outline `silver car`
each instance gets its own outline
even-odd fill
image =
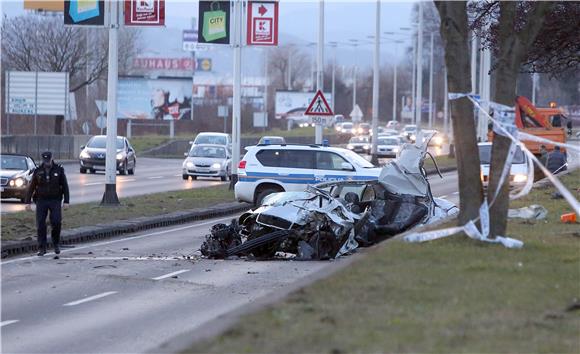
[[[218,177],[223,181],[228,180],[231,176],[231,153],[224,145],[206,144],[196,144],[191,147],[190,151],[184,154],[186,157],[182,165],[182,176],[185,181],[191,177],[194,181],[198,177]]]

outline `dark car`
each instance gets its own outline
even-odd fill
[[[1,154],[0,185],[0,192],[1,198],[19,198],[23,203],[29,188],[33,172],[36,167],[34,160],[30,156],[15,154]]]
[[[98,170],[105,170],[106,154],[106,135],[97,135],[99,136],[94,136],[87,142],[86,146],[81,146],[81,152],[79,157],[80,163],[80,173],[94,173]],[[116,168],[119,172],[119,174],[124,175],[126,174],[133,175],[136,167],[136,156],[135,151],[129,142],[127,138],[118,136],[116,140]]]

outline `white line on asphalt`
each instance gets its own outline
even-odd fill
[[[454,192],[451,194],[455,195],[459,194],[459,191],[455,191],[457,192]]]
[[[94,182],[92,183],[87,183],[83,185],[85,186],[100,185],[105,183],[103,182]]]
[[[438,197],[444,199],[448,197],[448,195],[445,195]]]
[[[174,276],[180,274],[187,272],[191,271],[190,270],[184,269],[185,270],[181,270],[170,273],[160,276],[152,278],[152,280],[160,280]]]
[[[181,174],[178,174],[174,175],[174,177],[179,177],[183,175]]]
[[[216,219],[212,219],[212,221],[203,222],[190,225],[167,230],[159,231],[147,234],[124,238],[83,246],[62,250],[62,253],[72,252],[87,248],[96,247],[127,241],[163,234],[179,231],[187,229],[216,223],[220,221],[230,220],[234,217],[232,216],[227,217]],[[6,261],[0,263],[3,265],[23,261],[28,261],[34,259],[40,260],[44,257],[33,256],[29,256]]]
[[[147,177],[147,179],[160,179],[165,177],[163,176],[154,176],[150,177]]]
[[[119,179],[116,181],[123,182],[127,182],[136,181],[136,179],[134,178],[130,178],[126,179]]]
[[[118,293],[115,291],[108,291],[110,292],[106,292],[92,296],[88,297],[75,301],[64,304],[63,306],[73,306],[88,302],[102,298],[111,295]]]
[[[4,321],[0,322],[0,327],[4,327],[4,326],[19,322],[19,320],[6,320],[8,321]]]

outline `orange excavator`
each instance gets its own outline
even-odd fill
[[[540,108],[536,107],[526,98],[522,96],[517,96],[515,102],[515,123],[519,130],[523,132],[556,142],[565,143],[567,135],[566,128],[566,123],[570,122],[561,108],[557,108],[555,103],[551,102],[549,108]],[[554,145],[531,141],[522,139],[525,145],[534,155],[541,155],[540,149],[541,145],[545,145],[548,151],[553,150]],[[489,128],[488,135],[488,141],[493,141],[493,131]],[[563,152],[566,149],[562,148]]]

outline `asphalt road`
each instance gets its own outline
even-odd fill
[[[63,251],[60,261],[52,259],[53,253],[43,257],[31,256],[16,258],[2,262],[1,332],[3,353],[120,353],[153,351],[161,344],[180,334],[200,328],[205,323],[281,288],[287,287],[298,280],[341,261],[330,262],[326,261],[318,262],[219,260],[200,259],[198,250],[211,225],[220,221],[225,222],[232,218],[211,220],[135,234],[130,237],[83,245]],[[457,179],[455,173],[447,173],[443,178],[431,177],[434,194],[457,202]]]
[[[195,181],[186,181],[182,179],[181,168],[183,160],[179,159],[138,158],[135,175],[117,175],[117,193],[120,198],[124,197],[154,193],[167,191],[208,187],[225,183],[216,178],[199,179]],[[71,204],[100,201],[104,192],[105,175],[103,171],[96,174],[80,174],[78,163],[65,163],[64,167],[69,185]],[[6,213],[24,210],[24,205],[15,199],[4,199],[1,205],[2,213]]]

